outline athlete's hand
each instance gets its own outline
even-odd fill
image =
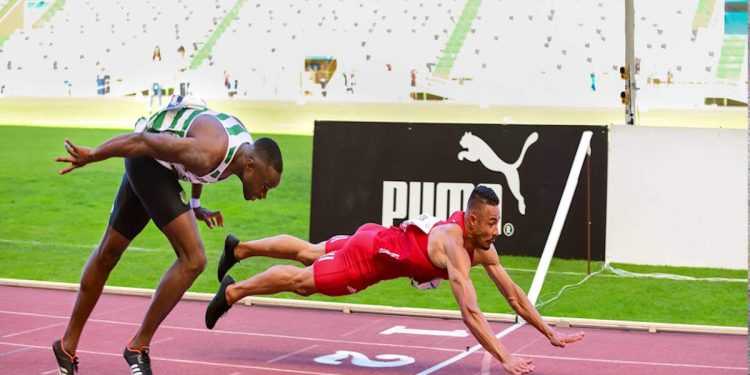
[[[569,343],[573,343],[581,340],[586,334],[582,331],[571,335],[565,335],[567,336],[556,334],[558,333],[553,333],[552,337],[550,337],[550,343],[555,346],[561,347],[565,347]]]
[[[509,374],[516,375],[524,374],[532,372],[534,369],[533,361],[531,359],[515,356],[511,356],[510,360],[503,364],[505,369]]]
[[[95,161],[92,154],[92,150],[90,148],[79,146],[75,146],[70,140],[66,139],[64,142],[64,147],[70,156],[66,157],[56,157],[54,160],[58,162],[69,163],[71,164],[58,172],[61,174],[65,174],[75,169],[80,168],[91,162]]]
[[[217,226],[222,227],[224,222],[223,217],[220,211],[211,211],[203,207],[198,207],[193,209],[193,211],[197,220],[205,221],[210,230]]]

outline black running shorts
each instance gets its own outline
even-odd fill
[[[164,167],[150,157],[144,156],[125,159],[125,172],[113,206],[109,222],[110,226],[123,236],[131,240],[137,236],[152,218],[160,230],[178,216],[189,210],[187,196],[179,183],[175,172]]]

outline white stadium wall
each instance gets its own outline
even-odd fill
[[[747,267],[747,130],[666,128],[612,126],[610,130],[608,181],[606,259],[611,262],[657,265],[743,269]]]

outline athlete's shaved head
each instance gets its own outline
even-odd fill
[[[269,138],[260,138],[252,144],[248,143],[243,143],[238,151],[236,161],[241,165],[242,171],[239,175],[243,185],[243,194],[246,200],[264,199],[268,191],[278,186],[280,182],[281,175],[283,171],[283,163],[281,151],[277,143],[273,140]]]
[[[499,234],[498,225],[500,218],[499,198],[495,192],[490,187],[479,185],[472,192],[468,200],[465,216],[467,235],[467,239],[473,248],[484,250],[489,250]]]
[[[254,142],[254,148],[256,151],[256,155],[262,159],[267,164],[276,170],[280,175],[283,171],[283,161],[280,148],[274,140],[269,138],[260,138]]]
[[[280,175],[283,171],[283,163],[282,154],[279,145],[273,139],[264,137],[256,140],[253,143],[254,154],[266,164],[274,169]],[[242,127],[246,129],[246,127],[239,118],[235,116],[230,116],[242,125]]]
[[[490,205],[495,206],[499,205],[499,199],[497,195],[494,190],[486,186],[482,185],[478,185],[472,192],[468,200],[467,206],[467,210],[473,212],[477,210],[480,206],[485,205]]]

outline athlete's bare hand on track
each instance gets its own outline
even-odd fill
[[[516,375],[524,374],[532,372],[534,369],[533,361],[531,359],[520,357],[515,356],[511,356],[510,360],[506,363],[504,363],[504,368],[509,374]]]
[[[586,334],[582,331],[575,334],[565,336],[557,334],[558,333],[553,333],[553,335],[550,339],[550,343],[555,346],[561,347],[565,347],[569,343],[580,341]]]
[[[65,174],[75,169],[80,168],[93,161],[92,152],[91,148],[73,145],[70,140],[66,139],[64,142],[64,147],[70,156],[66,157],[56,157],[54,161],[66,163],[70,163],[70,165],[58,172],[61,174]]]
[[[197,220],[205,221],[210,230],[217,226],[223,227],[223,217],[220,211],[211,211],[203,207],[199,207],[192,209],[195,215]]]

